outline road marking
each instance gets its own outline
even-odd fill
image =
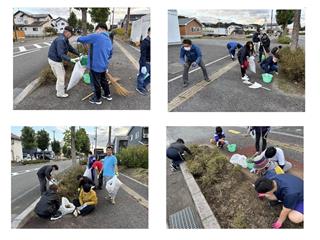
[[[148,185],[145,184],[133,178],[129,177],[129,176],[122,173],[120,173],[120,175],[125,177],[131,180],[132,181],[133,181],[143,186],[148,188]]]
[[[128,185],[122,184],[121,188],[126,192],[132,197],[136,200],[137,200],[139,204],[140,204],[144,207],[148,209],[148,200],[147,200],[139,194],[127,186]]]
[[[44,45],[51,46],[51,43],[45,42],[43,42]]]
[[[12,204],[29,193],[33,191],[37,188],[39,188],[40,185],[37,185],[33,187],[28,190],[22,194],[18,196],[12,200],[11,199],[11,204]]]
[[[32,169],[24,170],[20,171],[11,173],[12,176],[16,176],[31,172],[33,172],[38,170],[41,168],[36,168]]]
[[[24,46],[20,46],[19,49],[20,52],[24,52],[27,51],[25,47]]]
[[[191,98],[197,93],[201,91],[202,89],[216,80],[239,63],[233,62],[221,68],[216,72],[211,75],[210,78],[211,79],[209,82],[205,81],[204,80],[191,87],[185,91],[181,93],[170,102],[169,102],[168,106],[168,110],[171,112],[172,111],[183,103]]]
[[[129,45],[130,47],[139,52],[140,52],[140,49],[131,45]]]
[[[117,42],[119,41],[115,41],[116,44],[119,48],[125,55],[133,65],[136,69],[139,69],[139,64],[133,56],[123,47],[122,47],[120,43]]]
[[[218,62],[230,56],[228,55],[227,55],[223,57],[213,61],[206,64],[205,65],[206,67],[213,64]],[[168,81],[168,83],[169,83],[181,78],[183,75],[179,75],[179,76],[173,78]],[[188,72],[191,73],[192,73],[201,69],[202,68],[198,67],[194,69],[190,71]]]
[[[304,137],[299,135],[292,134],[281,132],[271,131],[270,133],[281,135],[292,137],[299,138],[300,139],[304,139]]]
[[[13,56],[14,57],[16,57],[24,55],[35,52],[40,51],[40,49],[32,49],[34,50],[27,51],[23,53],[19,53]]]
[[[241,132],[234,130],[230,130],[232,129],[228,130],[229,133],[236,134],[240,134]]]
[[[35,46],[37,48],[41,48],[43,47],[38,44],[33,44],[33,46]]]

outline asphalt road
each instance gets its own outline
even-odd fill
[[[186,112],[236,112],[259,112],[263,111],[268,112],[289,112],[304,111],[305,107],[305,101],[304,96],[290,95],[283,92],[279,91],[277,87],[273,85],[263,83],[259,76],[261,72],[257,64],[258,74],[247,73],[253,82],[257,82],[271,91],[262,88],[256,89],[251,89],[246,85],[242,83],[239,65],[237,64],[216,80],[212,82],[199,92],[194,94],[184,102],[175,108],[173,111]],[[201,69],[196,70],[192,69],[193,73],[189,73],[189,84],[188,88],[183,88],[182,81],[182,67],[179,63],[179,45],[168,46],[168,102],[170,102],[183,92],[200,82],[203,78]],[[196,39],[192,41],[202,49],[204,63],[208,65],[207,69],[209,76],[215,73],[232,62],[230,58],[225,58],[228,54],[226,45],[229,40],[223,39]],[[240,43],[244,44],[246,40],[239,40]],[[271,47],[279,44],[272,43]]]
[[[40,192],[38,179],[36,173],[38,169],[44,165],[49,164],[57,164],[59,167],[59,171],[55,173],[59,173],[64,170],[71,166],[71,160],[67,160],[65,161],[58,161],[53,163],[52,161],[45,164],[33,164],[21,166],[12,166],[11,169],[11,219],[15,218],[15,217],[21,213],[32,203],[40,196]]]

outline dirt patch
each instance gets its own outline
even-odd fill
[[[129,176],[130,177],[138,181],[143,183],[144,184],[148,185],[148,169],[140,168],[127,168],[123,166],[119,166],[119,172]]]
[[[294,82],[290,82],[287,80],[281,75],[277,76],[275,76],[273,86],[279,91],[284,92],[282,93],[298,96],[304,96],[305,94],[305,87],[303,83]]]
[[[190,171],[194,176],[211,208],[219,222],[222,228],[271,228],[272,223],[275,222],[281,210],[281,205],[271,207],[266,200],[259,200],[257,194],[252,185],[258,176],[251,174],[245,174],[241,167],[230,164],[226,155],[222,153],[215,147],[201,146],[193,145],[189,147],[194,154],[187,158],[187,165]],[[303,228],[303,224],[295,225],[288,220],[284,223],[283,228]]]

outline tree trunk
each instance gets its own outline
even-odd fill
[[[298,48],[299,35],[300,27],[301,10],[295,10],[294,17],[294,21],[292,34],[292,38],[291,47],[290,45],[291,50],[294,50]]]
[[[126,36],[129,37],[129,31],[130,17],[130,8],[128,8],[127,11],[126,28],[125,26],[126,34]]]
[[[71,150],[72,164],[75,165],[76,165],[76,158],[75,143],[75,126],[72,126],[71,129]]]
[[[83,34],[86,35],[87,33],[87,8],[81,8],[82,16],[82,26]]]
[[[109,126],[108,139],[108,146],[111,146],[111,126]]]

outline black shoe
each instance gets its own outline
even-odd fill
[[[57,213],[53,215],[50,219],[52,221],[58,220],[58,219],[62,218],[62,213],[59,211],[57,211]]]
[[[282,204],[282,202],[278,200],[273,200],[275,201],[269,201],[268,204],[271,208],[272,207],[276,206],[280,204]]]
[[[103,100],[104,99],[107,99],[108,101],[112,101],[112,99],[111,94],[107,95],[102,95]]]
[[[144,92],[146,91],[141,90],[138,88],[136,88],[136,91],[140,94],[144,96],[148,95]]]
[[[210,82],[210,79],[209,78],[205,78],[205,81]]]
[[[184,83],[183,86],[183,87],[187,87],[189,84],[188,83]]]
[[[102,101],[100,100],[95,100],[94,98],[90,98],[89,101],[91,104],[95,104],[100,105],[102,104]]]

